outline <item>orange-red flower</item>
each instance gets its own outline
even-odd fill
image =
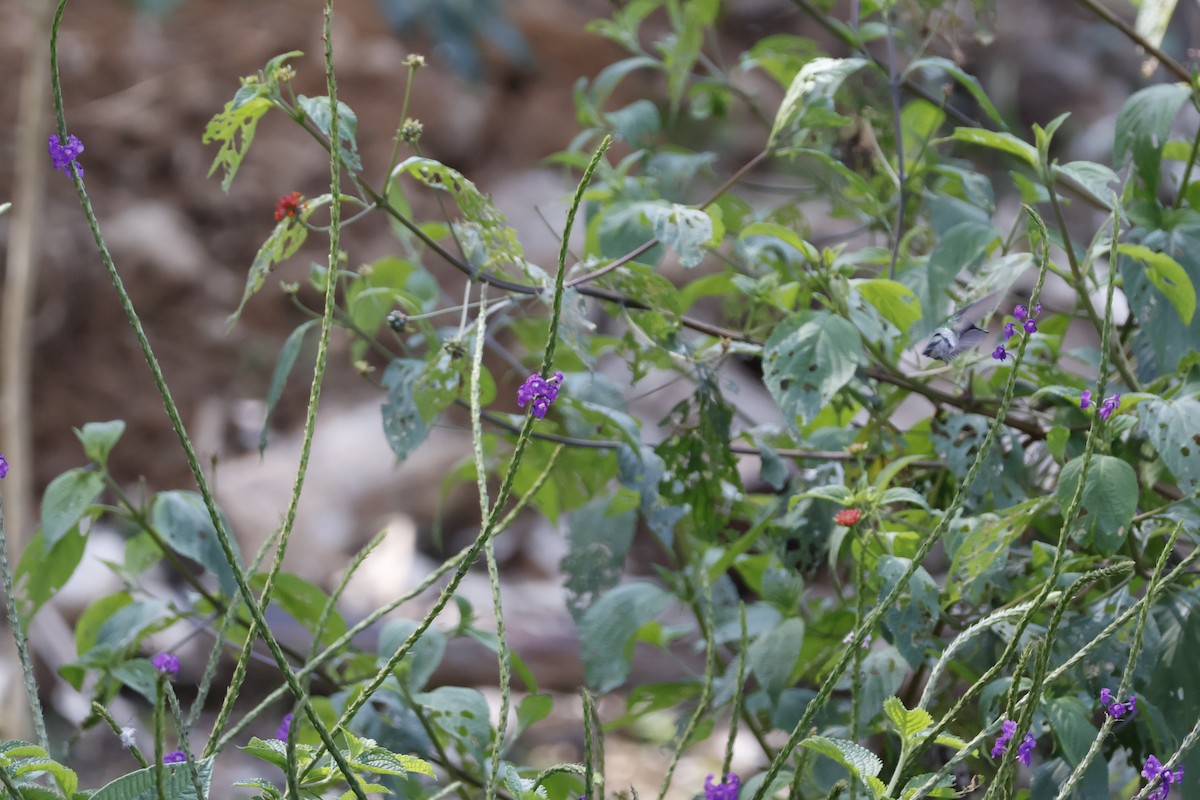
[[[302,210],[302,195],[298,192],[293,192],[281,196],[277,201],[275,209],[275,220],[279,221],[286,217],[295,217],[298,212]]]
[[[847,527],[851,527],[858,523],[862,518],[863,515],[860,509],[849,508],[838,512],[834,519],[837,524]]]

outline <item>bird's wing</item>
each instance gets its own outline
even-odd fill
[[[988,294],[957,311],[958,325],[960,331],[964,328],[968,328],[995,310],[1002,295],[1002,291],[996,291]]]

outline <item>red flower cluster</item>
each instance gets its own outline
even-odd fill
[[[834,519],[837,524],[847,527],[851,527],[858,523],[862,518],[863,515],[860,509],[849,508],[838,512]]]
[[[278,198],[275,210],[275,220],[279,221],[286,217],[295,217],[298,212],[302,210],[302,195],[298,192],[293,191]]]

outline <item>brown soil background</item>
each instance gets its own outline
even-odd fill
[[[117,262],[187,424],[205,460],[230,457],[247,451],[245,409],[263,398],[282,342],[304,319],[276,289],[279,280],[305,281],[308,262],[326,257],[318,237],[270,278],[235,329],[226,332],[226,317],[236,306],[251,259],[273,225],[274,199],[294,189],[310,197],[328,190],[328,167],[321,150],[285,118],[268,115],[228,195],[207,172],[217,148],[200,143],[205,124],[236,91],[239,77],[254,73],[273,55],[298,49],[296,91],[323,95],[320,4],[285,0],[186,0],[165,16],[142,15],[113,0],[75,0],[66,13],[59,47],[68,129],[85,141],[86,184]],[[397,39],[373,0],[338,0],[334,39],[340,98],[358,113],[358,143],[368,177],[380,174],[387,164],[400,111],[407,53],[424,52],[431,64],[419,74],[409,114],[425,123],[424,152],[464,172],[485,191],[503,194],[510,217],[526,212],[527,249],[536,254],[557,247],[553,234],[539,228],[534,209],[557,200],[570,178],[555,182],[541,160],[565,147],[579,129],[570,93],[578,76],[591,76],[624,54],[583,27],[611,10],[605,0],[520,0],[505,7],[531,48],[532,66],[514,63],[493,49],[485,49],[485,76],[470,82],[449,69],[432,43]],[[38,228],[39,258],[33,336],[32,431],[35,461],[12,468],[31,471],[37,496],[52,477],[84,461],[71,429],[90,421],[124,418],[129,428],[111,460],[112,473],[127,486],[144,479],[147,489],[191,488],[191,478],[139,350],[100,263],[69,180],[51,172]],[[963,53],[1018,132],[1070,110],[1074,115],[1063,131],[1064,157],[1104,160],[1119,105],[1140,82],[1139,58],[1127,41],[1073,4],[1000,2],[993,43]],[[0,203],[12,195],[18,103],[16,85],[31,32],[23,0],[0,0],[0,131]],[[783,0],[728,2],[717,38],[728,61],[761,36],[785,32],[821,36],[808,19]],[[347,409],[379,400],[379,392],[350,368],[345,337],[336,337],[322,407]],[[391,252],[393,240],[380,219],[348,228],[344,243],[353,266]],[[717,175],[729,174],[762,147],[761,131],[738,126],[721,147]],[[295,431],[303,420],[308,379],[299,368],[272,422],[280,435]],[[397,488],[396,508],[437,489],[441,474]],[[1167,49],[1182,54],[1195,12],[1184,4]],[[641,77],[624,87],[625,101],[639,95],[662,98],[662,83]],[[0,244],[8,245],[10,215],[0,218]],[[52,118],[49,97],[40,112]],[[655,782],[637,781],[643,793]]]

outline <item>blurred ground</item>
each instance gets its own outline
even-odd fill
[[[225,330],[256,249],[272,227],[275,198],[293,190],[312,196],[327,190],[329,171],[321,150],[289,122],[270,115],[228,195],[207,174],[216,147],[200,144],[204,125],[236,91],[239,76],[253,74],[271,56],[298,49],[296,90],[323,95],[319,6],[290,0],[186,0],[165,15],[140,14],[113,0],[88,0],[67,8],[60,47],[68,129],[84,140],[88,189],[117,262],[204,460],[217,462],[217,483],[249,550],[277,525],[290,484],[297,429],[302,421],[308,376],[299,368],[273,420],[276,435],[266,463],[250,454],[271,372],[286,334],[305,319],[275,288],[279,278],[304,281],[309,260],[324,260],[324,243],[316,239],[268,282],[232,331]],[[531,259],[548,263],[558,244],[539,212],[551,215],[572,181],[542,161],[567,145],[578,129],[570,91],[578,76],[591,76],[624,54],[583,28],[612,9],[608,0],[519,0],[506,6],[511,20],[529,46],[528,60],[485,46],[479,79],[461,77],[448,65],[449,52],[428,41],[403,42],[392,32],[377,0],[338,0],[335,42],[340,97],[358,113],[358,141],[368,175],[378,175],[388,161],[400,113],[406,54],[424,52],[431,64],[419,74],[409,114],[424,122],[424,152],[459,169],[495,198],[521,232]],[[191,479],[146,368],[97,257],[72,189],[65,177],[52,173],[39,239],[32,416],[37,492],[55,475],[84,461],[71,429],[93,420],[125,419],[130,427],[111,459],[115,476],[128,486],[144,478],[148,489],[191,488]],[[345,338],[336,337],[323,402],[332,433],[318,433],[313,476],[299,535],[309,560],[291,566],[325,583],[337,578],[331,569],[384,525],[395,525],[400,548],[392,557],[419,577],[426,566],[417,552],[429,531],[441,477],[466,450],[466,437],[447,430],[399,472],[379,437],[378,390],[350,369]],[[1069,110],[1064,157],[1104,159],[1118,107],[1139,82],[1139,57],[1119,34],[1069,3],[1007,2],[997,4],[994,43],[962,52],[1019,132]],[[579,666],[560,664],[573,632],[556,595],[559,542],[553,530],[533,528],[506,542],[514,583],[536,588],[528,604],[555,619],[552,636],[533,639],[556,686],[570,691]],[[770,32],[820,32],[786,0],[730,1],[717,38],[728,59]],[[0,74],[17,76],[29,33],[19,0],[0,0]],[[354,267],[390,252],[393,242],[382,220],[372,217],[348,230],[344,243]],[[734,127],[715,172],[726,175],[762,148],[761,130]],[[9,197],[13,178],[13,136],[0,137],[0,202]],[[7,79],[0,95],[0,127],[14,130],[18,96]],[[1167,44],[1174,53],[1184,49],[1195,13],[1188,5]],[[627,95],[661,96],[661,84],[645,79],[622,88]],[[448,528],[471,526],[470,502]],[[364,609],[382,601],[363,588]],[[8,242],[7,218],[0,218],[0,245]],[[488,679],[476,669],[452,680]]]

